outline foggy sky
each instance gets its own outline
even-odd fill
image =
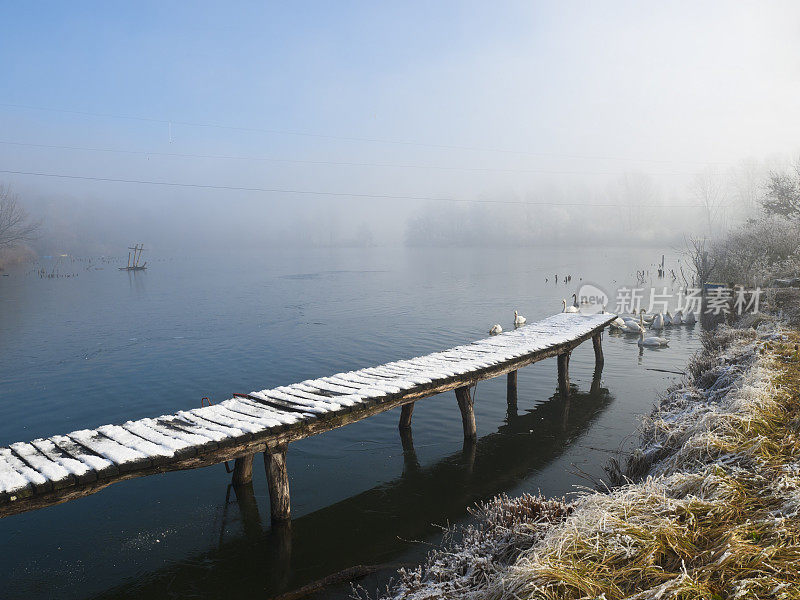
[[[471,222],[469,234],[478,239],[484,230],[502,238],[509,228],[522,243],[564,228],[591,226],[593,236],[618,238],[620,230],[658,241],[702,226],[700,211],[683,208],[653,208],[636,215],[621,207],[587,208],[573,204],[624,204],[641,194],[644,203],[668,207],[692,204],[690,184],[698,171],[741,180],[742,161],[750,160],[756,170],[783,165],[798,154],[800,79],[800,5],[793,2],[735,2],[395,3],[134,3],[52,3],[6,5],[0,47],[0,170],[345,194],[336,196],[155,186],[0,174],[0,180],[13,185],[31,214],[44,216],[50,231],[73,249],[92,239],[105,248],[141,240],[169,249],[200,238],[214,244],[343,243],[368,237],[375,243],[403,243],[415,223]],[[393,198],[358,198],[347,194],[385,195]],[[728,220],[743,212],[731,204]],[[516,202],[551,203],[561,206],[521,205]]]

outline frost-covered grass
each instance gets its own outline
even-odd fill
[[[403,570],[384,598],[417,600],[446,598],[493,599],[560,599],[773,598],[800,599],[800,360],[798,332],[764,321],[757,330],[724,328],[705,339],[705,350],[692,361],[686,381],[668,392],[642,427],[641,448],[622,465],[610,465],[609,472],[620,484],[607,493],[588,493],[568,504],[527,496],[517,499],[499,498],[479,508],[477,524],[451,533],[442,549],[432,552],[427,563],[414,571]]]

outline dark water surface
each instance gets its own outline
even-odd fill
[[[289,533],[269,529],[269,503],[261,459],[256,462],[253,495],[235,496],[223,465],[123,482],[82,500],[0,520],[0,598],[266,598],[355,565],[418,562],[438,538],[440,525],[466,519],[468,505],[500,493],[540,492],[561,496],[602,477],[602,466],[630,437],[657,395],[680,376],[650,369],[680,371],[699,344],[699,327],[666,330],[670,348],[640,351],[633,337],[604,335],[605,369],[596,378],[591,343],[574,351],[569,370],[574,391],[568,403],[558,397],[554,358],[520,370],[518,410],[507,410],[505,377],[479,383],[475,406],[479,440],[473,448],[463,448],[460,416],[452,392],[418,402],[413,416],[413,440],[402,441],[397,430],[399,409],[290,445],[288,459],[294,521]],[[531,321],[561,311],[561,297],[569,297],[583,278],[611,289],[634,280],[634,272],[661,258],[658,250],[607,249],[377,249],[299,250],[206,259],[151,257],[146,273],[119,272],[116,264],[55,259],[41,263],[77,277],[41,279],[25,265],[0,280],[0,444],[197,407],[204,396],[221,401],[234,392],[247,392],[431,352],[483,337],[495,321],[511,329],[514,308]],[[554,273],[574,275],[571,285],[553,284]],[[348,593],[343,585],[317,597],[331,598]],[[369,586],[383,581],[383,575],[366,580]]]

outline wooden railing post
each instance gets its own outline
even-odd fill
[[[234,468],[232,476],[232,484],[235,486],[245,485],[252,482],[252,474],[254,454],[250,454],[243,457],[236,458],[234,464]]]
[[[471,396],[469,387],[465,386],[456,389],[455,392],[457,400],[461,413],[465,440],[473,440],[477,438],[477,434],[473,403],[473,399]]]
[[[592,338],[593,345],[595,356],[596,362],[596,366],[601,368],[604,362],[604,358],[602,348],[602,332],[597,332]]]
[[[414,403],[412,402],[407,404],[402,405],[401,410],[401,414],[399,423],[399,427],[400,431],[412,428],[411,427],[411,421],[414,408]]]
[[[286,466],[286,457],[287,445],[282,445],[274,448],[267,448],[264,453],[264,457],[270,500],[271,518],[273,522],[283,522],[291,519],[288,473]]]
[[[557,356],[558,371],[558,385],[561,395],[565,397],[569,395],[569,389],[570,385],[569,378],[569,366],[570,352],[566,352]]]

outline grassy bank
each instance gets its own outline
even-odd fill
[[[442,548],[432,552],[426,564],[414,570],[403,570],[383,598],[402,599],[475,598],[505,599],[654,598],[800,598],[800,375],[799,336],[797,328],[761,317],[755,327],[722,328],[704,338],[704,350],[691,361],[684,381],[666,393],[642,427],[640,449],[624,463],[609,465],[609,477],[619,484],[607,493],[588,493],[569,503],[528,496],[515,499],[499,498],[475,510],[476,524],[450,531]]]

